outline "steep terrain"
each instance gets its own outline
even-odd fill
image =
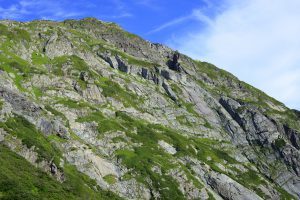
[[[151,43],[123,30],[115,24],[104,22],[91,18],[80,20],[67,20],[62,22],[44,21],[35,21],[24,23],[6,20],[0,21],[0,199],[250,199],[300,199],[300,120],[299,111],[289,109],[279,102],[224,71],[211,64],[194,60],[163,45]]]

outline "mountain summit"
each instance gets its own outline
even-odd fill
[[[7,20],[0,21],[0,199],[228,199],[233,200],[246,199],[250,200],[263,199],[300,199],[300,121],[299,112],[288,108],[259,90],[239,80],[231,74],[208,63],[194,60],[163,45],[148,42],[136,35],[126,32],[116,24],[103,22],[93,18],[88,18],[80,20],[19,22]]]

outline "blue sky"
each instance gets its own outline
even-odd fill
[[[190,0],[186,1],[178,0],[62,0],[0,0],[0,18],[14,19],[24,21],[36,19],[44,19],[61,20],[73,18],[94,17],[106,21],[112,21],[121,25],[124,29],[137,34],[148,40],[166,44],[194,58],[210,62],[232,73],[241,79],[255,86],[284,103],[288,106],[300,110],[300,0],[294,0]]]

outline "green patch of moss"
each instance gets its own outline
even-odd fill
[[[117,180],[116,176],[112,175],[107,175],[102,178],[109,184],[113,184],[117,182]]]

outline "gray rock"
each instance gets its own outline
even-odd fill
[[[246,188],[241,185],[227,176],[226,175],[214,172],[210,172],[210,173],[207,177],[207,183],[225,199],[238,200],[242,199],[247,200],[259,200],[263,199],[258,196],[258,195]]]
[[[160,146],[161,147],[168,153],[172,155],[176,154],[177,151],[176,150],[173,146],[169,144],[162,140],[161,140],[159,141],[158,142],[158,143]]]
[[[169,84],[164,81],[162,85],[162,86],[165,90],[166,92],[172,100],[176,102],[178,98],[177,97],[177,96],[173,91],[169,85]]]

